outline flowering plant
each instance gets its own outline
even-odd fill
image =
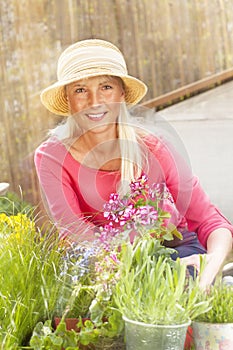
[[[171,214],[163,209],[173,205],[173,199],[165,184],[163,183],[153,183],[150,187],[148,183],[148,178],[146,174],[142,174],[140,178],[130,184],[130,191],[122,198],[116,193],[112,193],[108,202],[104,206],[104,216],[108,222],[107,224],[100,229],[100,239],[102,243],[109,242],[109,237],[115,237],[120,234],[119,238],[125,240],[129,234],[133,239],[133,236],[138,235],[142,236],[146,233],[152,236],[162,242],[165,240],[172,240],[175,236],[180,239],[182,239],[182,235],[177,230],[175,226],[169,221]]]

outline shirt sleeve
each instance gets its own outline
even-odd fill
[[[191,168],[186,161],[171,145],[166,142],[161,142],[159,148],[157,147],[155,156],[159,161],[166,184],[174,199],[178,210],[186,220],[189,230],[197,233],[199,240],[204,247],[206,247],[208,238],[212,231],[218,228],[227,228],[233,233],[233,226],[228,220],[210,200],[210,199],[201,186],[198,178],[192,174]]]
[[[82,240],[93,240],[95,226],[86,219],[81,212],[78,198],[72,183],[73,181],[66,169],[66,159],[67,151],[57,142],[45,142],[35,151],[34,160],[41,190],[42,197],[45,207],[53,221],[57,227],[61,238],[68,238],[73,241]]]

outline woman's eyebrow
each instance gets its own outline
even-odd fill
[[[73,87],[85,87],[87,86],[88,88],[88,82],[76,82],[69,84]],[[100,80],[99,85],[109,84],[113,83],[113,81],[109,79],[105,79],[107,80],[101,81]]]
[[[78,87],[82,86],[85,86],[85,83],[76,82],[71,85],[74,87],[80,86]]]
[[[99,85],[108,84],[114,83],[113,82],[113,81],[109,79],[108,80],[104,80],[104,81],[99,83]]]

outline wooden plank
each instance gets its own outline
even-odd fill
[[[202,92],[222,83],[233,79],[233,68],[232,68],[200,80],[182,87],[171,92],[162,95],[144,102],[140,105],[150,108],[159,107],[161,108],[176,102],[183,100],[185,98],[197,93]]]

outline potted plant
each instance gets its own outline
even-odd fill
[[[62,319],[54,330],[51,319],[44,322],[40,322],[35,326],[30,342],[31,348],[35,350],[60,350],[67,349],[72,350],[89,349],[93,349],[93,347],[83,347],[80,343],[82,339],[85,344],[85,335],[83,339],[81,330],[78,332],[73,329],[67,329],[66,324]],[[92,336],[94,335],[93,328],[92,323],[88,329]],[[90,339],[90,334],[86,342],[88,343]],[[82,320],[79,321],[82,323]]]
[[[48,319],[45,323],[39,322],[36,326],[30,341],[32,348],[37,350],[44,349],[48,346],[48,349],[64,349],[76,346],[75,349],[114,349],[114,347],[119,350],[125,348],[123,336],[124,323],[120,312],[114,307],[112,297],[112,283],[114,274],[109,264],[105,263],[109,253],[99,245],[99,241],[90,243],[85,242],[77,244],[73,243],[68,248],[64,257],[64,261],[62,275],[66,277],[64,285],[60,288],[60,292],[55,310],[54,322]],[[104,270],[104,279],[103,276],[103,270],[100,271],[100,265]]]
[[[196,350],[205,349],[218,350],[220,349],[229,350],[233,349],[233,287],[223,283],[220,277],[209,289],[208,293],[203,293],[200,298],[199,301],[209,300],[211,308],[207,312],[196,317],[192,323],[194,344]]]
[[[75,325],[76,329],[68,329],[66,321],[62,318],[54,330],[51,319],[44,322],[39,322],[35,327],[30,342],[31,348],[35,350],[50,350],[54,349],[59,350],[67,349],[72,350],[86,349],[95,350],[115,349],[120,350],[125,348],[123,337],[117,337],[117,332],[114,325],[123,324],[119,311],[117,311],[118,315],[117,318],[113,312],[106,321],[95,323],[91,320],[84,320],[80,317]]]
[[[155,239],[151,239],[150,235],[146,235],[137,239],[133,244],[126,244],[122,246],[120,261],[120,277],[116,285],[114,293],[114,298],[117,306],[121,312],[125,321],[127,350],[150,349],[154,348],[162,350],[169,349],[183,349],[188,325],[200,314],[208,310],[209,306],[208,300],[198,302],[199,291],[198,278],[194,280],[189,276],[187,276],[186,267],[181,264],[179,260],[173,261],[170,256],[170,252],[168,248],[163,247],[159,241]]]

